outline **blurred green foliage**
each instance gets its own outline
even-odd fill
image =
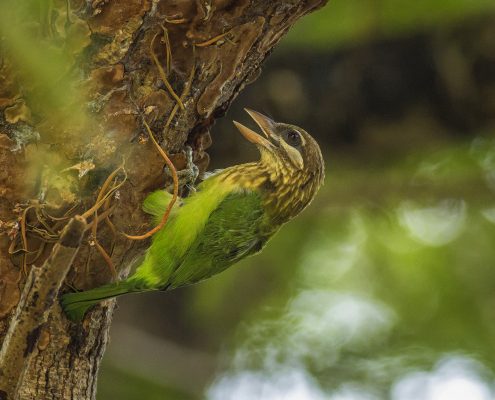
[[[80,20],[71,20],[67,13],[71,9],[64,7],[62,12],[54,7],[53,0],[29,0],[13,4],[6,2],[0,2],[0,31],[1,35],[0,48],[3,57],[8,57],[9,67],[13,69],[22,83],[23,96],[32,103],[32,107],[36,107],[35,111],[51,116],[68,119],[67,126],[81,124],[85,117],[80,100],[82,96],[75,84],[80,72],[77,63],[83,61],[79,53],[89,42],[90,29]]]
[[[443,25],[456,23],[469,17],[486,15],[495,11],[495,3],[491,0],[414,0],[330,0],[325,7],[299,21],[289,33],[282,46],[286,48],[327,49],[351,45],[370,40],[408,34],[433,28],[437,29]]]
[[[116,366],[103,364],[103,369],[104,373],[99,377],[99,383],[98,398],[105,399],[133,400],[137,399],[154,400],[162,400],[166,399],[181,400],[190,400],[193,398],[188,395],[146,378],[138,375],[134,372],[129,372],[129,368],[122,366]]]

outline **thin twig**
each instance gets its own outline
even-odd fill
[[[117,235],[117,231],[114,225],[111,221],[110,219],[110,215],[113,211],[113,207],[109,209],[110,203],[110,199],[107,199],[104,206],[104,210],[105,210],[102,214],[102,216],[106,213],[108,212],[104,219],[106,224],[109,228],[112,233],[113,238],[110,250],[109,255],[112,256],[115,248]]]
[[[94,245],[104,260],[108,267],[111,273],[114,280],[118,279],[117,278],[117,273],[114,265],[111,258],[101,244],[98,242],[97,233],[99,219],[98,212],[98,207],[94,211],[94,218],[91,225],[92,233],[92,237]],[[109,175],[99,191],[95,204],[102,204],[100,205],[108,204],[109,198],[108,194],[116,191],[115,187],[111,189],[106,193],[108,187],[113,180],[121,169],[123,169],[123,164],[117,168]],[[102,219],[108,217],[112,210],[105,210],[106,215],[101,217]]]
[[[203,42],[195,43],[194,44],[195,47],[206,47],[216,43],[230,33],[230,31],[223,33],[207,40]]]
[[[115,267],[111,258],[101,244],[95,238],[94,240],[94,244],[96,248],[102,257],[109,268],[113,281],[116,281],[118,277]]]
[[[171,24],[182,24],[188,22],[188,19],[184,18],[170,19],[166,17],[165,18],[165,22]]]
[[[48,224],[45,219],[45,217],[42,212],[42,206],[39,206],[35,208],[35,211],[37,219],[46,230],[48,232],[51,234],[55,235],[56,234]]]
[[[161,26],[164,34],[164,38],[166,46],[166,71],[167,75],[169,75],[171,70],[172,54],[170,41],[168,31],[165,26],[162,23]]]
[[[73,211],[77,208],[78,204],[79,203],[74,203],[64,214],[62,217],[55,217],[49,214],[44,207],[41,210],[46,217],[54,221],[64,221],[70,218],[71,218],[72,211]]]
[[[104,183],[101,189],[96,202],[91,208],[83,213],[81,217],[87,218],[89,217],[104,204],[106,200],[122,186],[126,180],[127,176],[125,176],[123,180],[118,184],[111,189],[104,195],[100,196],[106,189],[110,183],[114,178],[117,175],[118,171],[122,169],[125,175],[125,170],[122,165],[112,172]]]
[[[189,94],[191,88],[195,73],[196,69],[195,62],[195,49],[193,46],[193,63],[189,77],[185,87],[180,97],[181,101],[184,101],[185,97]],[[172,121],[176,114],[178,110],[178,104],[176,104],[172,110],[169,116],[163,129],[163,137],[166,138]]]
[[[99,211],[95,210],[94,215],[94,219],[92,225],[92,239],[96,248],[104,260],[108,267],[112,275],[114,282],[117,278],[117,275],[115,267],[110,257],[107,253],[105,249],[100,244],[97,237],[98,219],[98,212]]]
[[[26,275],[27,277],[27,258],[26,254],[28,251],[27,243],[26,226],[27,212],[35,206],[32,205],[27,207],[26,208],[23,212],[20,223],[21,233],[22,249],[25,253],[21,256],[22,258],[22,271],[25,277]]]
[[[157,32],[151,41],[150,46],[150,54],[159,72],[159,74],[165,86],[169,92],[170,94],[179,105],[182,110],[186,109],[185,108],[182,102],[173,89],[170,84],[167,78],[166,74],[157,57],[154,51],[154,43],[158,34]]]
[[[94,218],[90,223],[87,224],[87,230],[92,229],[94,225],[94,224],[97,219],[97,223],[99,223],[109,217],[110,214],[114,211],[115,207],[116,206],[113,206],[108,209],[106,209],[100,214],[98,214],[98,218],[95,220]]]
[[[156,140],[151,129],[143,117],[143,122],[150,137],[152,141],[159,153],[165,161],[167,165],[172,173],[173,182],[174,186],[173,192],[173,196],[169,203],[160,223],[152,229],[146,233],[142,235],[130,235],[123,233],[125,237],[131,240],[143,240],[151,236],[160,230],[164,227],[167,221],[171,211],[176,201],[178,196],[179,184],[178,179],[177,172],[175,167],[165,152],[160,146]]]

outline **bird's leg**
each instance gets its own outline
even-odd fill
[[[185,190],[187,194],[196,190],[194,186],[199,174],[199,168],[194,164],[193,159],[193,149],[189,146],[185,146],[186,166],[185,168],[177,172],[177,174],[179,181],[179,186]],[[166,174],[171,176],[170,169],[166,166],[164,169]],[[172,190],[172,184],[166,187],[167,192]],[[184,192],[181,197],[185,196]]]

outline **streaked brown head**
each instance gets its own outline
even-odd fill
[[[268,175],[267,187],[269,192],[268,197],[270,205],[274,207],[276,213],[279,213],[282,219],[289,219],[297,214],[313,199],[324,180],[324,162],[319,145],[306,131],[299,127],[289,124],[276,122],[269,118],[255,111],[246,109],[248,113],[262,130],[264,137],[236,121],[233,122],[246,139],[256,144],[261,153],[260,168],[265,170]]]

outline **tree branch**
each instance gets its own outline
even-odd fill
[[[46,322],[50,311],[56,299],[60,288],[70,268],[79,248],[86,226],[86,221],[81,217],[75,216],[67,225],[61,235],[59,242],[54,246],[50,256],[41,267],[32,267],[8,331],[2,348],[0,352],[0,400],[13,400],[18,386],[22,381],[23,372],[39,340],[43,327]]]
[[[0,51],[0,164],[0,263],[0,339],[3,343],[0,376],[0,389],[10,396],[17,384],[16,396],[23,399],[95,399],[98,368],[104,352],[115,302],[107,301],[92,309],[82,325],[69,323],[54,300],[69,266],[74,261],[66,280],[68,286],[83,290],[104,284],[113,279],[113,265],[122,277],[135,259],[143,253],[148,242],[131,241],[116,232],[144,232],[149,230],[149,219],[139,209],[147,193],[164,186],[163,161],[142,128],[142,118],[157,135],[157,141],[179,171],[187,167],[186,145],[191,148],[193,161],[201,173],[206,170],[209,160],[207,150],[212,142],[209,131],[215,119],[221,117],[244,86],[257,77],[264,59],[297,19],[325,4],[327,0],[206,0],[57,1],[27,0],[7,5],[0,2],[0,32],[3,39]],[[73,215],[85,213],[94,216],[90,238],[82,242],[79,249],[60,242],[51,254],[44,250],[46,240],[56,240],[62,225]],[[112,185],[112,194],[98,200],[98,193],[105,181],[113,183],[111,171],[124,162],[126,180]],[[23,267],[33,269],[26,283],[19,267],[19,257]],[[32,267],[36,259],[39,265],[50,254],[50,258],[42,268]],[[37,201],[40,207],[30,207]]]

